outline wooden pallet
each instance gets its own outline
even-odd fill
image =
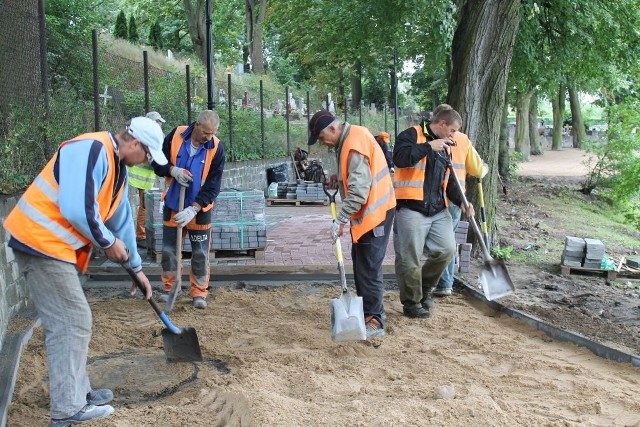
[[[561,265],[561,274],[564,275],[578,274],[587,275],[597,275],[605,277],[608,280],[615,280],[617,277],[617,272],[614,270],[610,270],[596,269],[581,267],[575,267],[571,266]]]
[[[210,259],[227,260],[248,259],[253,259],[260,260],[265,259],[265,248],[259,248],[257,249],[235,250],[227,250],[215,249],[210,251]],[[162,256],[162,252],[151,251],[151,255],[155,258],[155,263],[161,263]],[[182,259],[190,259],[191,255],[191,252],[183,252]]]
[[[229,250],[221,250],[217,249],[210,252],[210,258],[213,259],[224,260],[245,259],[249,258],[252,259],[261,260],[265,259],[265,248],[257,248],[258,249],[235,250],[237,249]]]
[[[298,206],[305,205],[322,205],[327,206],[330,202],[327,200],[306,200],[290,199],[286,199],[268,198],[266,200],[267,206],[280,205]]]

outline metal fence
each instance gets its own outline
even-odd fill
[[[5,54],[0,73],[0,161],[4,164],[12,164],[12,168],[0,168],[0,193],[14,193],[26,187],[50,157],[62,138],[72,137],[82,132],[107,129],[117,132],[132,117],[156,110],[166,119],[165,131],[195,120],[199,112],[208,107],[207,77],[200,67],[196,73],[188,66],[174,65],[168,60],[160,66],[152,65],[147,50],[131,58],[98,37],[94,30],[88,54],[93,58],[93,99],[84,99],[71,91],[48,91],[47,54],[44,27],[44,0],[25,0],[21,2],[2,2],[0,8],[0,50]],[[233,69],[216,70],[213,82],[215,88],[214,105],[222,121],[217,135],[224,142],[229,162],[289,156],[298,147],[306,148],[309,117],[316,111],[327,108],[343,120],[368,127],[373,134],[383,130],[393,134],[395,113],[385,106],[353,106],[344,96],[333,99],[330,95],[288,86],[282,90],[266,89],[262,81]],[[419,116],[406,112],[397,124],[401,130],[419,121]]]

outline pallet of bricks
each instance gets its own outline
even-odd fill
[[[226,256],[247,255],[256,259],[264,259],[264,250],[267,244],[267,239],[265,213],[265,200],[264,193],[259,190],[250,190],[248,191],[223,191],[218,195],[212,214],[212,258],[222,258]]]
[[[299,180],[295,183],[279,182],[277,190],[277,198],[271,198],[267,199],[267,206],[278,205],[293,205],[297,206],[307,204],[319,204],[328,205],[328,198],[324,192],[322,183],[317,183],[303,180]]]
[[[145,191],[145,198],[146,216],[145,220],[146,238],[146,244],[148,253],[155,257],[156,262],[161,262],[163,229],[163,210],[164,206],[160,199],[162,190],[155,188]],[[186,237],[183,246],[183,252],[190,253],[191,249],[190,240]]]
[[[565,236],[565,244],[562,255],[561,264],[561,274],[568,275],[572,273],[581,272],[606,274],[608,279],[612,280],[616,278],[616,272],[613,270],[606,270],[601,267],[605,256],[605,246],[600,240],[596,239],[584,238],[572,236]]]
[[[469,223],[465,221],[460,221],[455,231],[455,238],[457,246],[456,263],[459,273],[468,273],[470,270],[470,264],[472,245],[471,243],[467,243],[467,238]]]

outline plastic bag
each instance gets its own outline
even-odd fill
[[[277,198],[278,193],[277,195],[278,183],[276,182],[272,182],[268,187],[268,197],[271,198]]]

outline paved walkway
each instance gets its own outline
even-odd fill
[[[217,252],[211,259],[212,274],[269,273],[291,273],[296,272],[333,273],[337,271],[336,255],[330,237],[331,214],[329,205],[316,205],[286,206],[265,206],[265,218],[267,225],[267,246],[264,250],[264,258],[242,255],[232,252]],[[93,260],[89,269],[88,274],[97,274],[122,273],[121,267],[102,257]],[[139,253],[143,256],[143,268],[153,274],[159,274],[160,268],[155,255],[146,253],[142,248]],[[344,261],[347,272],[351,272],[351,239],[346,233],[341,238]],[[384,273],[394,273],[393,237],[391,237],[383,263]]]

